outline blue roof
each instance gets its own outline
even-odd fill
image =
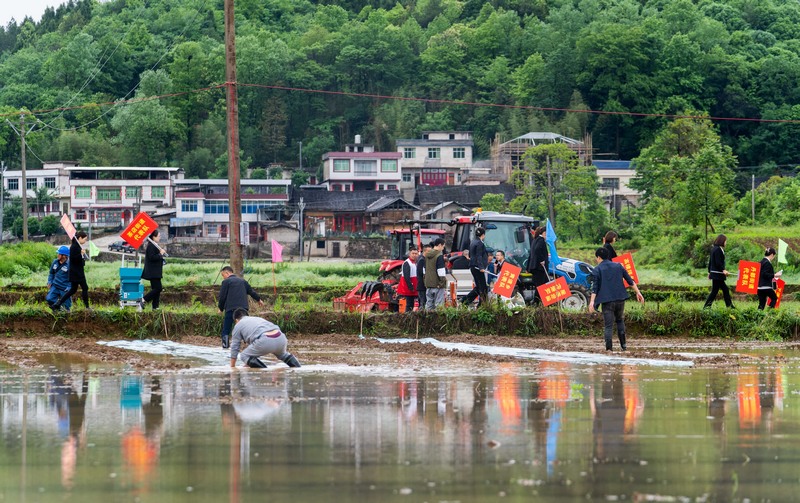
[[[597,169],[633,169],[632,161],[628,160],[593,160],[592,165]]]

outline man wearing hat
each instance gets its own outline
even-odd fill
[[[52,308],[65,292],[69,291],[71,287],[71,283],[69,279],[69,256],[70,250],[68,246],[62,245],[57,250],[57,257],[51,264],[47,281],[48,292],[46,299],[48,305]],[[69,312],[72,302],[70,298],[67,298],[62,305]]]

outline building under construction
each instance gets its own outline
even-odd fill
[[[592,165],[592,154],[591,135],[586,135],[583,141],[573,139],[552,132],[531,132],[508,141],[503,142],[498,134],[492,144],[492,172],[505,174],[506,179],[510,179],[512,171],[518,168],[527,149],[540,145],[560,143],[566,144],[569,148],[575,151],[582,165]]]

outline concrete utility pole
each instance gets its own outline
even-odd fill
[[[20,126],[21,148],[21,182],[22,204],[22,214],[23,240],[24,242],[28,241],[28,216],[27,193],[26,164],[26,147],[25,136],[26,132],[25,127],[25,115],[20,113]]]
[[[302,196],[298,205],[299,209],[299,219],[300,241],[300,262],[302,262],[304,254],[304,232],[303,213],[305,206]]]
[[[243,273],[243,256],[240,238],[241,208],[239,142],[238,119],[237,84],[235,45],[235,31],[234,0],[224,0],[224,14],[226,61],[226,87],[229,165],[228,177],[229,185],[229,223],[230,257],[231,266],[238,275]]]
[[[3,241],[3,230],[4,208],[5,176],[6,166],[4,162],[0,162],[0,245]]]

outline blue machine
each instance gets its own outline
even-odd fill
[[[124,262],[122,267],[120,267],[120,307],[133,306],[141,310],[140,302],[144,295],[144,286],[141,281],[142,269],[131,267],[124,267]]]

